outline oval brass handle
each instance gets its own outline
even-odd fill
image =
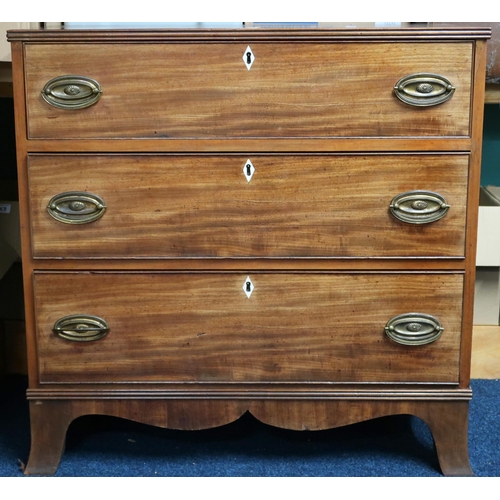
[[[58,76],[46,83],[41,93],[44,100],[49,104],[55,107],[63,109],[79,109],[88,107],[96,103],[99,99],[102,93],[101,85],[95,80],[89,77],[73,75]]]
[[[405,103],[414,106],[434,106],[445,102],[451,98],[454,93],[455,88],[447,78],[439,75],[427,73],[419,73],[406,76],[399,80],[394,87],[395,96]]]
[[[395,317],[390,320],[385,327],[385,331],[388,337],[399,344],[406,345],[422,345],[431,343],[437,340],[441,335],[444,329],[438,319],[430,315],[419,313],[407,313]]]
[[[61,222],[69,224],[83,224],[95,221],[101,217],[106,210],[106,206],[103,200],[97,195],[85,192],[66,192],[54,196],[49,202],[47,209],[48,213],[55,219]]]
[[[414,224],[424,224],[436,221],[444,217],[448,211],[450,207],[445,198],[439,194],[434,192],[417,190],[400,194],[393,198],[389,206],[391,213],[398,219],[404,222]]]
[[[60,337],[66,340],[81,342],[85,342],[99,340],[106,336],[109,331],[109,328],[105,320],[96,316],[88,315],[70,315],[60,319],[54,324],[53,331]]]

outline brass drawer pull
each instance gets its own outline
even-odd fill
[[[414,106],[434,106],[445,102],[451,98],[454,93],[455,88],[448,79],[440,75],[425,73],[409,75],[399,80],[394,87],[394,92],[398,99],[407,104]]]
[[[404,345],[422,345],[431,343],[437,340],[441,335],[444,329],[438,319],[430,315],[419,313],[409,313],[397,316],[391,319],[385,327],[385,331],[389,338],[398,343]]]
[[[103,200],[98,196],[90,193],[82,192],[67,192],[56,195],[52,198],[47,207],[47,211],[52,217],[60,222],[71,224],[83,224],[95,221],[101,217],[106,210],[106,206]]]
[[[450,207],[445,198],[439,194],[428,191],[412,191],[400,194],[393,198],[389,206],[391,213],[398,219],[404,222],[414,224],[424,224],[436,221],[444,217],[448,211]]]
[[[41,93],[44,100],[49,104],[55,107],[63,109],[80,109],[88,107],[96,103],[100,98],[102,91],[100,84],[95,80],[88,77],[72,75],[65,75],[53,79],[46,83]]]
[[[109,331],[109,328],[105,320],[96,316],[86,315],[70,315],[60,319],[54,324],[53,331],[60,337],[66,340],[81,342],[85,342],[99,340],[106,336]]]

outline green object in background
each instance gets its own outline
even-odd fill
[[[481,185],[486,186],[491,185],[500,186],[500,104],[486,104],[485,109],[483,135],[482,168],[481,177]]]

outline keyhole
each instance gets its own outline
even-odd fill
[[[246,54],[247,58],[247,64],[251,64],[251,58],[252,54],[251,52],[247,52]]]
[[[247,297],[250,298],[251,295],[254,287],[249,276],[248,276],[242,287]]]
[[[250,178],[251,174],[251,165],[249,164],[246,165],[247,176],[249,176]]]

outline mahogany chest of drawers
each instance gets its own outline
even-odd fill
[[[488,28],[433,30],[242,30],[11,31],[22,226],[32,444],[26,474],[54,474],[62,455],[67,426],[78,416],[89,414],[113,415],[163,427],[195,430],[230,423],[247,411],[263,422],[295,430],[319,430],[392,414],[416,414],[431,427],[443,474],[470,475],[467,447],[470,351],[486,44]]]

